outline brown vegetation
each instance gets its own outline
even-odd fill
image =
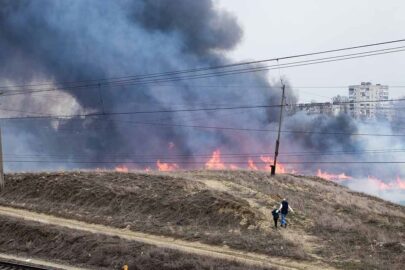
[[[17,174],[8,177],[8,184],[0,199],[0,203],[5,205],[16,206],[70,218],[152,233],[179,237],[189,240],[196,240],[211,244],[226,245],[234,248],[252,251],[260,251],[267,254],[288,256],[299,258],[304,257],[302,252],[292,243],[288,241],[282,244],[283,250],[279,246],[280,234],[261,231],[257,229],[257,224],[265,219],[264,215],[259,211],[251,207],[248,202],[227,192],[209,189],[203,183],[183,178],[165,175],[105,173],[51,173],[38,175],[26,174]]]
[[[161,174],[155,173],[90,173],[86,172],[8,175],[6,189],[1,193],[0,204],[30,209],[55,215],[140,231],[177,237],[246,250],[303,260],[320,260],[343,269],[400,269],[405,262],[405,212],[404,207],[356,192],[319,178],[284,175],[273,177],[266,173],[243,171],[196,171]],[[275,230],[272,226],[271,210],[276,206],[282,197],[287,197],[297,213],[288,215],[289,226],[287,230]]]
[[[121,270],[124,264],[127,264],[131,270],[143,270],[206,269],[224,269],[240,270],[244,269],[257,270],[270,269],[258,267],[242,265],[238,263],[181,253],[176,251],[159,248],[132,241],[128,241],[115,237],[86,233],[53,226],[47,226],[34,222],[30,222],[18,220],[12,218],[0,217],[0,252],[9,253],[11,250],[15,255],[26,256],[32,256],[70,264],[100,270],[110,270],[114,269]]]

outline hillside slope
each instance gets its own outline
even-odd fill
[[[301,261],[320,261],[335,267],[345,269],[400,269],[405,263],[405,207],[397,205],[369,196],[351,191],[346,188],[319,178],[288,175],[280,175],[273,177],[266,173],[243,171],[187,171],[171,173],[91,173],[87,172],[24,174],[12,174],[6,176],[7,182],[6,189],[1,193],[0,200],[1,205],[23,208],[69,218],[150,233],[174,237],[275,256],[279,256]],[[271,211],[283,197],[287,197],[296,213],[288,216],[289,228],[274,230],[272,223]]]

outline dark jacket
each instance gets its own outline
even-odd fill
[[[286,215],[287,213],[288,215],[289,206],[287,201],[282,201],[281,204],[282,204],[281,213],[282,214]]]
[[[272,212],[273,217],[274,219],[278,219],[279,217],[278,209],[274,209]]]

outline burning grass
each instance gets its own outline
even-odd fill
[[[283,256],[303,260],[322,260],[327,263],[346,269],[399,269],[404,262],[405,226],[405,208],[361,193],[353,192],[346,188],[317,177],[304,177],[289,175],[280,175],[271,178],[268,173],[249,171],[185,171],[165,173],[78,173],[20,174],[7,175],[6,189],[1,193],[0,204],[21,207],[71,218],[152,233],[166,235],[218,245],[226,245],[237,249],[253,251],[271,255]],[[272,225],[271,211],[283,197],[287,197],[296,212],[288,217],[291,226],[286,230],[273,230]]]

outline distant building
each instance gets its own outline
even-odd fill
[[[334,115],[345,114],[349,114],[349,98],[350,97],[337,95],[338,96],[336,96],[332,98],[332,102],[333,106],[332,111]]]
[[[392,105],[389,101],[389,86],[377,84],[375,85],[369,82],[363,82],[359,85],[353,85],[349,86],[349,96],[342,96],[338,95],[332,98],[332,102],[324,102],[320,103],[312,100],[310,103],[292,104],[286,108],[291,115],[297,112],[304,112],[307,114],[319,114],[332,115],[336,116],[340,114],[347,114],[359,119],[368,120],[379,118],[384,118],[392,120],[393,114]]]
[[[391,106],[389,102],[389,86],[377,84],[375,85],[369,82],[363,82],[359,85],[353,85],[349,86],[349,111],[351,116],[355,118],[369,119],[382,118],[391,118]]]
[[[292,104],[289,106],[287,106],[287,111],[289,114],[293,114],[302,111],[300,112],[304,112],[307,114],[321,114],[332,115],[333,111],[333,107],[331,102],[321,102],[311,101],[311,103],[304,103]]]
[[[349,114],[349,98],[344,96],[337,96],[332,98],[332,102],[320,102],[312,101],[309,103],[305,103],[291,104],[288,108],[287,106],[287,111],[292,114],[299,112],[304,112],[309,115],[316,114],[322,114],[331,116],[335,116],[341,114]]]

